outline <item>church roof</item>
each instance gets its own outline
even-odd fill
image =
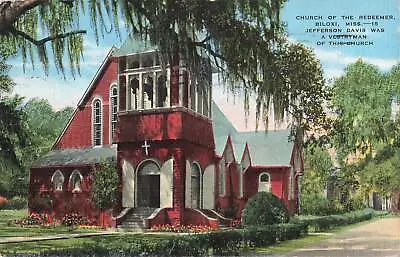
[[[114,52],[113,56],[117,57],[129,55],[146,52],[153,51],[157,50],[157,47],[152,44],[149,40],[143,40],[137,35],[130,35],[122,45],[121,47]]]
[[[245,149],[246,143],[248,144],[252,166],[289,166],[291,161],[291,157],[294,145],[293,140],[290,140],[290,130],[266,131],[238,132],[232,124],[213,101],[213,127],[215,140],[216,152],[217,154],[222,155],[226,144],[228,135],[230,135],[233,149],[236,161],[240,162]]]
[[[51,166],[70,166],[89,165],[99,163],[105,159],[112,160],[116,160],[117,151],[117,147],[97,147],[93,148],[71,149],[58,150],[54,150],[50,152],[34,162],[32,166],[33,168],[37,168]]]

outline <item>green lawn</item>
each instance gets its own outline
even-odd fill
[[[65,249],[78,248],[84,246],[96,246],[101,245],[105,246],[123,242],[129,237],[155,239],[168,237],[164,235],[150,235],[127,233],[120,233],[122,234],[110,235],[103,235],[88,237],[68,239],[52,240],[29,242],[10,243],[4,244],[0,244],[0,253],[6,254],[23,253],[38,253],[42,251],[58,250]]]
[[[26,209],[22,210],[0,210],[0,238],[5,237],[21,237],[21,236],[25,237],[38,236],[59,234],[72,233],[82,233],[89,232],[100,231],[100,229],[84,229],[80,228],[68,227],[57,225],[46,227],[23,227],[16,225],[10,225],[7,223],[11,220],[19,219],[27,215],[28,213]]]

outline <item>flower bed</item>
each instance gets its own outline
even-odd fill
[[[165,232],[184,233],[197,233],[214,231],[215,229],[208,226],[202,225],[196,225],[178,226],[170,225],[166,224],[168,225],[156,225],[152,226],[150,230],[154,232]]]
[[[28,216],[17,220],[13,220],[8,223],[11,224],[18,225],[23,227],[36,226],[46,226],[51,224],[51,219],[48,214],[41,214],[33,213]]]

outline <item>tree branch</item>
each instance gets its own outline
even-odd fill
[[[33,44],[39,47],[43,46],[46,42],[54,40],[68,37],[73,35],[80,34],[86,34],[86,30],[77,30],[73,31],[46,37],[42,39],[38,40],[35,39],[26,33],[17,29],[14,27],[12,27],[10,31],[10,33],[15,34],[13,35],[19,36],[27,40]]]

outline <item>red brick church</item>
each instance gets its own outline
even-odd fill
[[[297,204],[297,176],[303,169],[301,145],[294,140],[289,140],[290,130],[263,132],[238,132],[212,100],[211,69],[205,64],[202,79],[194,79],[184,61],[177,57],[170,63],[161,65],[157,49],[149,44],[130,38],[118,49],[114,48],[110,50],[81,99],[71,119],[49,153],[34,163],[30,171],[30,211],[35,212],[37,199],[43,196],[50,200],[50,204],[45,211],[58,219],[68,213],[78,213],[99,223],[122,227],[149,227],[159,224],[220,226],[229,224],[231,218],[239,218],[247,200],[260,191],[270,191],[283,200],[291,212],[295,212]],[[103,213],[95,207],[90,198],[93,167],[105,158],[118,163],[120,180],[120,200],[113,213],[109,212]]]

